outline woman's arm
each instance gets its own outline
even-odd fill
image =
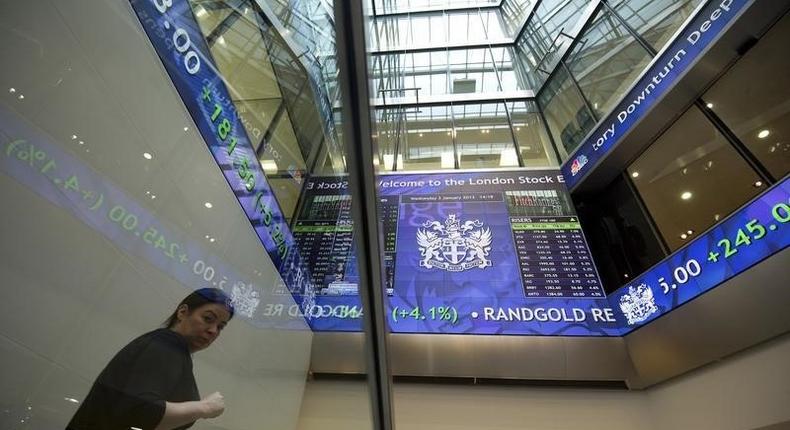
[[[164,415],[159,423],[154,430],[170,430],[193,422],[199,419],[214,418],[222,414],[225,408],[224,398],[219,392],[215,392],[198,401],[193,401],[174,403],[176,402],[166,402]]]

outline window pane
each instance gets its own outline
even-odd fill
[[[398,160],[398,170],[422,170],[453,169],[455,164],[452,140],[452,121],[449,106],[436,106],[432,107],[409,108],[404,115],[406,119],[406,132],[401,139]]]
[[[534,167],[557,166],[558,164],[545,129],[539,115],[536,105],[532,102],[511,102],[508,106],[519,150],[525,167]]]
[[[655,50],[660,51],[676,31],[702,1],[701,0],[620,0],[614,3],[614,9],[644,38],[648,41]]]
[[[578,91],[574,88],[566,71],[561,69],[554,76],[540,96],[540,105],[543,106],[545,116],[552,134],[564,161],[568,156],[572,152],[595,123],[592,114],[585,105]]]
[[[569,68],[598,117],[606,115],[621,98],[651,59],[648,53],[610,13],[601,13],[595,20],[590,29],[580,36],[581,41],[569,55],[567,63]]]
[[[790,69],[790,58],[786,53],[787,41],[790,36],[790,14],[784,18],[750,51],[705,94],[704,100],[712,104],[712,108],[776,178],[781,178],[790,172],[790,92],[790,79],[787,74]]]
[[[467,168],[511,167],[519,165],[505,109],[504,103],[487,103],[483,104],[457,105],[453,106],[453,115],[456,131],[456,137],[460,167]]]
[[[636,160],[628,169],[638,191],[642,197],[660,232],[672,251],[682,246],[760,192],[762,187],[756,185],[760,178],[737,153],[697,108],[692,107]]]

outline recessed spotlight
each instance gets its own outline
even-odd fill
[[[634,173],[633,171],[631,175],[632,177],[633,178],[637,178],[639,176],[639,172],[638,171],[634,171]]]
[[[208,239],[211,237],[209,235],[205,235],[205,238]]]
[[[516,130],[519,131],[522,129],[519,127],[517,127]]]
[[[626,274],[624,274],[624,278],[629,278],[629,276],[626,272]]]
[[[419,137],[423,137],[423,133],[419,133]]]
[[[215,243],[215,237],[214,239],[213,237],[208,240],[213,243],[214,241]]]
[[[720,215],[719,214],[715,214],[714,216],[714,220],[717,221],[721,220],[720,219]]]
[[[77,404],[80,402],[77,399],[68,397],[64,397],[64,400],[73,403]]]
[[[763,184],[763,182],[759,180],[753,183],[755,184],[752,184],[756,187],[761,187]]]
[[[757,135],[757,137],[763,139],[769,136],[770,135],[770,131],[767,129],[762,129]]]
[[[189,128],[188,127],[184,127],[183,129],[185,132],[189,130]]]
[[[688,173],[688,168],[683,168],[681,172],[684,176],[685,175]]]
[[[211,207],[212,209],[213,205],[211,202],[205,202],[204,205],[205,207],[210,209]]]
[[[152,154],[148,153],[149,152],[144,152],[143,155],[144,158],[148,160],[151,160],[152,158]]]
[[[693,195],[691,192],[687,191],[685,191],[680,195],[681,199],[686,200],[687,200],[691,199]]]
[[[19,100],[22,100],[26,97],[22,94],[20,94],[18,97]]]
[[[84,141],[82,140],[81,139],[78,143],[81,145],[84,145]]]
[[[692,230],[687,230],[687,232],[685,232],[689,235],[691,235],[695,232]]]
[[[72,135],[71,138],[71,140],[76,140],[77,138],[77,136],[76,135]]]
[[[152,194],[151,195],[151,199],[155,199],[156,197],[156,195]]]
[[[680,238],[685,240],[688,237],[686,233],[682,233],[680,236]]]
[[[712,109],[714,106],[714,104],[712,103],[707,103],[706,106],[708,109]]]
[[[10,88],[9,89],[9,93],[13,94],[16,93],[16,89],[12,87]]]

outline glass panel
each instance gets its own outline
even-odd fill
[[[785,54],[786,42],[790,36],[790,16],[786,16],[770,30],[770,32],[731,69],[704,95],[704,99],[714,111],[765,166],[775,178],[781,178],[790,172],[790,86],[790,78],[787,73],[790,68],[790,58]]]
[[[595,120],[592,114],[585,104],[578,91],[574,86],[568,74],[564,69],[560,69],[547,84],[546,88],[539,96],[540,105],[543,106],[545,116],[551,133],[560,151],[563,162],[578,145],[584,137],[595,124]]]
[[[479,104],[453,105],[452,110],[456,133],[456,139],[460,168],[514,167],[519,165],[518,159],[506,113],[504,103],[486,103]]]
[[[760,192],[764,186],[759,177],[738,154],[697,108],[692,108],[682,116],[628,168],[628,172],[662,235],[672,251],[682,246]]]
[[[676,31],[703,0],[619,0],[612,3],[616,12],[626,20],[628,24],[638,32],[656,51],[660,51]]]
[[[558,164],[556,157],[545,128],[538,112],[537,106],[532,102],[510,102],[508,106],[510,113],[514,132],[522,159],[525,167],[534,167],[557,166]]]
[[[1,428],[62,429],[153,427],[160,423],[165,401],[181,402],[220,392],[224,396],[225,412],[212,419],[202,414],[195,428],[247,429],[252,428],[296,429],[314,339],[291,294],[282,292],[283,280],[211,154],[128,4],[104,2],[90,3],[90,15],[59,3],[4,2],[0,5],[1,63],[15,65],[0,70],[3,92],[0,98],[0,191],[4,202],[0,217],[0,253],[3,259],[0,310]],[[245,77],[265,66],[261,63],[234,69],[241,81],[233,96],[272,95],[267,80],[254,89]],[[191,303],[171,326],[163,324],[188,294],[205,286],[220,303]],[[89,411],[119,411],[132,402],[148,413],[120,414],[109,424]],[[209,320],[204,340],[187,334],[192,317]],[[220,288],[234,302],[235,314],[220,333],[218,329],[229,315]],[[189,100],[201,100],[200,81]],[[199,30],[191,27],[193,44],[200,40]],[[244,127],[236,123],[233,132],[244,133]],[[145,391],[145,399],[127,400],[134,397]],[[201,52],[201,59],[209,61],[209,52]]]
[[[607,114],[634,82],[652,58],[648,53],[610,13],[601,13],[595,20],[589,30],[580,36],[580,42],[570,54],[566,62],[571,73],[575,78],[599,119]]]
[[[401,147],[398,154],[399,170],[432,170],[451,169],[455,168],[453,145],[451,133],[452,129],[452,121],[449,106],[434,106],[432,107],[409,108],[404,115],[406,119],[406,131],[400,142]]]

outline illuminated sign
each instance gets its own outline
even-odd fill
[[[129,0],[179,94],[196,124],[210,151],[254,228],[257,235],[274,264],[278,269],[289,290],[298,290],[305,293],[299,297],[302,310],[312,307],[312,289],[286,220],[266,180],[262,169],[239,116],[222,79],[218,74],[205,41],[188,2],[184,0]]]
[[[677,83],[681,76],[738,14],[749,1],[745,0],[712,0],[699,12],[685,29],[651,64],[631,90],[604,120],[600,123],[583,143],[570,155],[568,161],[561,166],[568,187],[573,189],[629,131],[637,122],[641,120],[658,100]]]
[[[623,318],[623,334],[647,323],[728,280],[764,259],[786,248],[790,242],[790,177],[749,203],[707,232],[673,254],[627,285],[610,295],[612,305]]]
[[[393,332],[436,333],[575,335],[618,335],[620,329],[613,310],[606,299],[569,196],[558,170],[534,170],[530,171],[381,175],[377,181],[379,202],[378,207],[384,241],[384,283],[390,327]],[[310,264],[312,280],[318,294],[311,326],[316,330],[357,331],[360,326],[353,230],[350,215],[351,202],[345,177],[316,177],[308,180],[302,205],[293,229],[301,253]]]

